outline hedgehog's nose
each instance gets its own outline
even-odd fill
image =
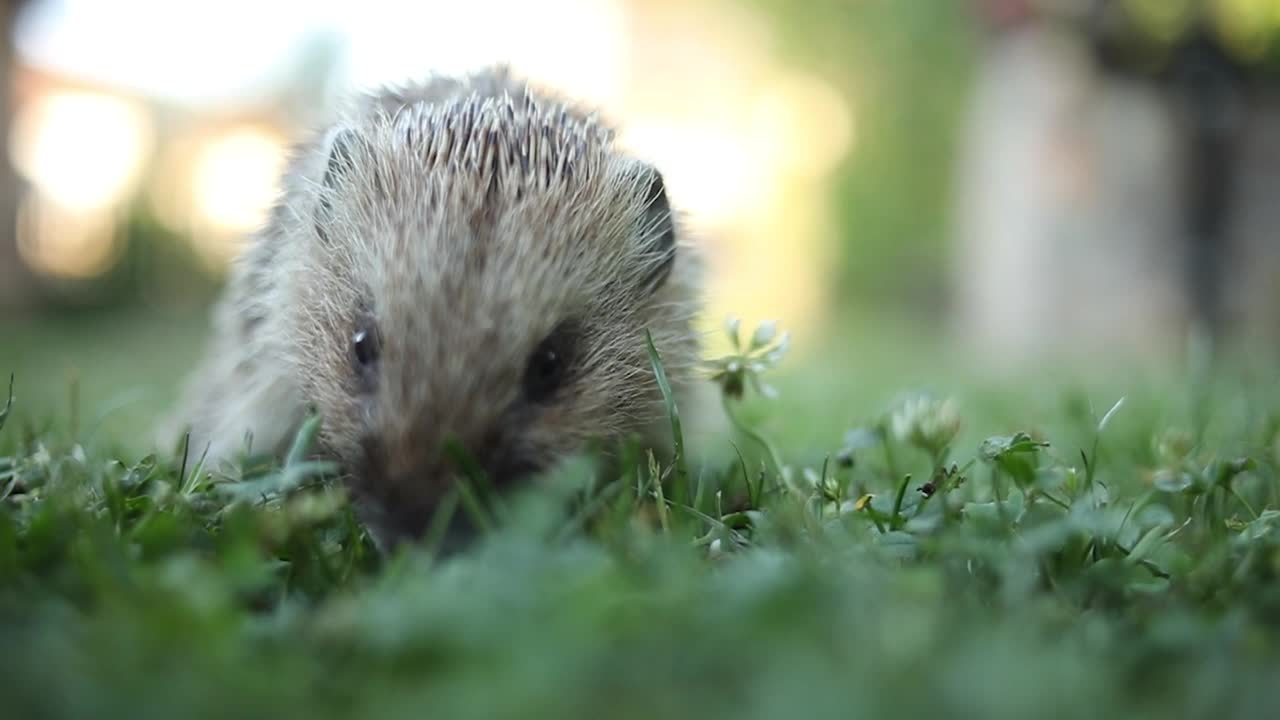
[[[424,540],[446,553],[458,552],[473,544],[482,531],[471,513],[476,510],[450,497],[468,477],[481,476],[485,479],[480,487],[472,487],[472,495],[481,501],[480,513],[490,511],[488,492],[502,494],[523,479],[541,470],[543,466],[533,458],[505,447],[496,433],[468,435],[471,442],[464,444],[450,438],[439,452],[409,451],[410,443],[389,447],[376,436],[363,440],[364,471],[355,477],[357,498],[363,507],[362,518],[380,546],[387,549]]]
[[[442,554],[451,554],[464,550],[479,537],[479,529],[465,509],[454,504],[452,510],[437,498],[428,498],[412,491],[422,489],[426,483],[407,478],[400,482],[388,482],[379,490],[366,491],[356,498],[360,516],[381,550],[390,551],[402,545],[428,541]]]
[[[401,545],[420,541],[434,525],[446,520],[439,517],[442,491],[453,483],[436,463],[409,461],[404,453],[390,453],[378,438],[372,436],[362,439],[363,456],[349,477],[349,485],[359,517],[381,550],[388,551]],[[467,534],[465,524],[450,522],[443,536],[451,547],[458,547]]]

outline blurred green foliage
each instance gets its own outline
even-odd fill
[[[783,0],[750,0],[770,14],[781,31],[786,52],[839,88],[851,102],[856,124],[856,146],[840,168],[830,191],[837,216],[842,255],[837,296],[850,305],[885,300],[928,315],[945,300],[950,192],[960,124],[967,99],[976,47],[975,20],[969,3],[946,0],[822,0],[800,3]]]
[[[576,462],[505,501],[500,527],[470,552],[440,559],[426,545],[384,558],[374,555],[342,492],[304,452],[308,431],[282,464],[255,456],[214,469],[193,457],[123,453],[64,421],[34,430],[0,409],[0,688],[6,712],[24,718],[296,717],[815,718],[1068,718],[1265,717],[1280,699],[1280,593],[1280,398],[1241,377],[1225,375],[1170,382],[1115,403],[1071,392],[1024,433],[967,402],[916,394],[878,408],[859,403],[860,423],[846,425],[827,385],[819,402],[771,406],[783,424],[823,425],[836,437],[812,457],[780,443],[768,463],[757,445],[780,438],[736,415],[744,460],[680,471],[632,456],[620,477],[600,477],[589,462]],[[759,386],[749,375],[769,371],[772,333],[765,330],[718,364],[730,412]]]

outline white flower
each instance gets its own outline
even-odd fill
[[[937,452],[949,445],[959,432],[960,420],[955,402],[951,399],[939,400],[929,395],[921,394],[907,398],[890,415],[890,431],[898,441],[915,446],[928,451]]]
[[[777,328],[776,321],[771,320],[762,322],[758,325],[753,335],[751,342],[751,349],[753,350],[761,348],[767,345],[773,340],[776,335]]]

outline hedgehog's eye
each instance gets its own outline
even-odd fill
[[[563,385],[568,371],[570,346],[568,333],[561,329],[557,329],[538,345],[528,358],[524,376],[524,393],[531,402],[544,401]]]
[[[356,330],[352,337],[351,347],[353,360],[357,369],[363,372],[370,370],[378,361],[381,349],[379,340],[376,332],[366,328],[361,328]]]

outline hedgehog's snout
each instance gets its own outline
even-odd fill
[[[352,478],[364,521],[374,533],[380,545],[391,546],[420,540],[439,523],[447,523],[443,529],[442,550],[449,552],[463,549],[479,535],[470,511],[460,503],[455,505],[450,517],[443,517],[443,505],[450,494],[458,491],[460,483],[472,482],[476,473],[482,474],[484,489],[505,492],[544,469],[543,464],[505,445],[500,437],[489,434],[476,439],[475,443],[462,443],[452,439],[440,450],[425,453],[421,443],[412,443],[393,451],[373,437],[362,443],[363,458]],[[473,496],[482,497],[481,488],[473,488]]]
[[[363,520],[381,547],[390,548],[405,543],[418,542],[440,523],[444,523],[443,550],[450,551],[460,550],[474,539],[476,530],[468,515],[456,507],[449,517],[445,516],[444,499],[460,479],[444,462],[420,466],[414,471],[387,475],[384,463],[372,462],[353,478],[357,505]]]
[[[376,434],[361,439],[359,457],[352,460],[349,479],[362,519],[382,546],[392,546],[421,537],[435,517],[441,498],[437,488],[448,487],[448,482],[439,463],[406,462],[405,453],[391,450]]]

